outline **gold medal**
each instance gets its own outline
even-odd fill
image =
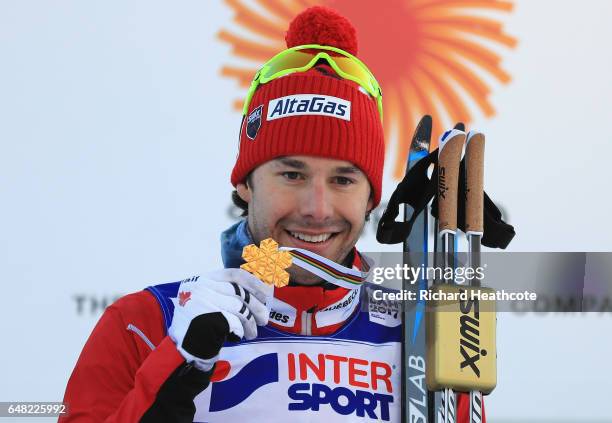
[[[278,251],[278,243],[271,238],[261,240],[259,248],[254,244],[250,244],[244,247],[242,257],[246,262],[239,267],[251,273],[264,282],[275,287],[282,287],[287,285],[289,281],[289,275],[286,270],[292,263],[292,257],[290,253],[286,251]]]

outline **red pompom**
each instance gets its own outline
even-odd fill
[[[285,37],[286,43],[288,48],[308,44],[316,44],[335,47],[346,51],[357,56],[358,47],[356,31],[350,21],[333,10],[329,8],[321,6],[315,6],[307,9],[295,17],[291,22]]]

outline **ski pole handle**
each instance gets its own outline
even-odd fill
[[[466,136],[464,132],[454,129],[445,132],[441,137],[439,142],[438,169],[438,202],[439,234],[450,233],[455,233],[457,229],[457,202],[459,169],[462,151]]]
[[[484,134],[474,131],[470,131],[467,137],[465,157],[466,175],[466,221],[465,230],[466,234],[482,235],[484,230],[483,222],[484,208],[484,190],[483,186],[484,174],[484,156],[485,138]]]

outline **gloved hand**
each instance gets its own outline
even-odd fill
[[[269,311],[265,306],[266,298],[272,296],[273,288],[243,269],[233,268],[219,270],[199,277],[197,281],[181,282],[177,297],[172,299],[175,307],[172,323],[168,331],[169,336],[176,344],[178,350],[188,362],[193,362],[196,367],[203,371],[209,371],[217,360],[219,351],[225,341],[237,341],[244,337],[248,340],[253,339],[257,336],[257,325],[263,326],[268,323]]]

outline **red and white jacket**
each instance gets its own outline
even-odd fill
[[[323,286],[288,286],[274,291],[268,326],[259,328],[257,339],[224,345],[219,360],[211,372],[205,373],[186,363],[166,333],[172,318],[173,305],[169,299],[176,296],[179,282],[156,286],[125,296],[107,308],[86,343],[68,383],[64,399],[70,413],[59,422],[136,422],[159,421],[211,422],[258,421],[326,421],[330,422],[399,421],[401,394],[401,328],[398,314],[372,302],[369,285],[352,290],[327,284]],[[461,394],[458,398],[458,422],[468,422],[468,396]],[[352,266],[360,267],[358,253]]]

